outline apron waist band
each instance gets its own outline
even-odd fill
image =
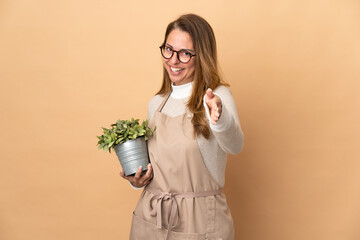
[[[144,189],[154,195],[151,197],[149,204],[150,211],[150,215],[157,218],[157,222],[156,226],[160,229],[162,228],[162,201],[170,201],[169,209],[168,214],[168,230],[166,239],[168,239],[169,232],[177,225],[178,221],[174,224],[175,218],[178,214],[178,205],[174,198],[194,198],[211,196],[220,195],[222,192],[222,188],[215,190],[200,192],[173,193],[165,192],[160,191],[162,190],[152,188],[148,186]],[[153,199],[157,199],[156,207],[154,208],[150,205]]]

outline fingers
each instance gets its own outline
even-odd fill
[[[120,176],[125,179],[127,179],[127,177],[126,177],[124,172],[123,169],[120,171]]]
[[[213,108],[211,116],[212,124],[215,125],[218,120],[220,116],[219,108],[218,107],[214,107],[216,108]]]
[[[211,108],[211,103],[212,105],[211,100],[213,99],[214,95],[212,91],[212,89],[208,88],[206,92],[206,94],[205,101],[209,108]]]
[[[150,164],[148,164],[148,168],[146,173],[143,177],[146,179],[151,179],[152,177],[152,165]]]
[[[209,109],[210,113],[210,115],[213,109],[216,105],[214,105],[214,101],[213,101],[215,96],[212,91],[212,89],[208,88],[206,92],[205,102],[207,105]]]
[[[134,181],[138,181],[140,178],[142,171],[142,166],[139,166],[136,172],[134,177]]]
[[[210,119],[212,124],[215,125],[216,123],[219,119],[221,115],[222,111],[222,105],[221,100],[218,96],[213,93],[212,89],[208,88],[210,89],[207,89],[206,94],[205,101],[208,107],[209,107]]]
[[[222,107],[221,103],[215,107],[212,112],[211,117],[212,123],[214,126],[219,119],[221,115],[222,111]]]
[[[144,182],[142,183],[145,185],[146,185],[150,182],[153,177],[153,172],[151,164],[149,164],[148,167],[148,169],[145,175],[142,177]]]
[[[142,175],[142,167],[140,166],[137,170],[134,176],[125,176],[125,175],[122,169],[119,176],[123,177],[125,179],[126,179],[135,187],[142,187],[148,184],[151,180],[153,176],[153,170],[151,164],[149,164],[148,167],[146,174]]]
[[[208,99],[209,100],[214,97],[214,96],[213,92],[211,88],[208,88],[206,92],[206,95]]]

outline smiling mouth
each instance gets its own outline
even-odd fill
[[[178,68],[170,67],[171,71],[177,73],[175,72],[179,72],[185,69],[183,68]]]

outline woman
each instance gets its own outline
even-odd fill
[[[215,37],[211,26],[202,18],[193,14],[187,14],[170,23],[166,30],[164,42],[160,47],[164,69],[162,86],[156,96],[151,99],[148,108],[148,119],[151,127],[157,126],[155,134],[148,142],[148,148],[151,162],[146,173],[142,176],[140,167],[134,176],[125,177],[122,171],[121,175],[135,187],[141,187],[146,186],[134,211],[130,239],[140,240],[145,239],[234,239],[232,218],[223,193],[226,153],[236,154],[241,151],[243,144],[243,137],[234,100],[229,90],[219,76]]]

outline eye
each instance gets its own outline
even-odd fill
[[[191,53],[187,51],[181,51],[181,55],[188,57],[191,56]]]
[[[172,53],[173,49],[169,47],[165,46],[165,51],[170,53],[171,51]]]

